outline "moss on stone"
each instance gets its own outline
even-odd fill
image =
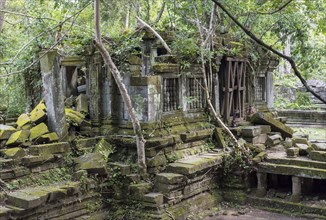
[[[30,118],[33,123],[38,124],[45,121],[47,119],[47,115],[45,111],[41,110],[37,111],[32,111],[30,114]]]
[[[13,148],[5,149],[1,150],[1,153],[4,157],[14,159],[19,159],[25,156],[26,155],[25,150],[19,147],[17,147]]]
[[[13,127],[12,126],[0,125],[0,140],[4,140],[9,139],[11,135],[15,132],[16,132],[16,129]]]
[[[12,146],[21,144],[27,141],[30,134],[30,131],[26,130],[21,130],[19,131],[18,131],[12,134],[6,143],[7,146]]]
[[[29,140],[32,141],[41,136],[45,134],[49,133],[49,130],[46,124],[45,123],[41,123],[31,129],[30,130],[30,135]]]
[[[21,114],[18,118],[16,122],[16,123],[18,127],[18,128],[22,128],[23,126],[31,123],[31,121],[30,117],[26,114]]]

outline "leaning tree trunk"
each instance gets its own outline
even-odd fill
[[[124,102],[126,104],[136,137],[138,160],[139,169],[141,174],[147,174],[147,169],[145,157],[145,143],[146,141],[143,136],[139,120],[138,120],[129,95],[125,85],[124,85],[122,76],[116,66],[112,60],[110,55],[104,46],[101,39],[100,24],[100,19],[99,0],[94,0],[94,8],[95,30],[95,44],[97,48],[101,54],[105,62],[108,66],[113,76],[121,94]]]

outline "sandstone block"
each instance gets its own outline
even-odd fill
[[[24,128],[22,127],[31,123],[31,121],[30,117],[26,114],[21,114],[18,118],[16,122],[16,123],[19,129],[20,128]]]
[[[224,136],[222,130],[222,128],[215,128],[214,131],[213,136],[217,143],[217,146],[223,148],[223,149],[227,147],[226,143],[225,142]]]
[[[86,171],[90,174],[94,174],[96,173],[100,175],[107,175],[107,173],[106,162],[102,154],[98,153],[90,153],[83,155],[75,159],[76,166],[76,170],[88,170]]]
[[[139,183],[135,184],[131,184],[129,187],[130,192],[133,197],[136,198],[140,199],[141,198],[146,194],[149,193],[152,187],[151,183]]]
[[[304,156],[308,155],[308,151],[309,145],[297,143],[296,144],[295,142],[294,147],[297,147],[299,150],[299,154],[300,156]]]
[[[44,100],[41,100],[39,104],[31,111],[31,114],[37,112],[37,111],[41,111],[46,112],[46,108]]]
[[[250,143],[255,144],[265,144],[267,139],[267,134],[261,134],[257,136],[252,138],[246,138],[244,139]]]
[[[56,142],[60,139],[59,138],[56,132],[50,132],[52,133],[45,134],[39,137],[35,140],[35,143],[40,144],[47,143],[51,143]]]
[[[117,169],[118,169],[122,176],[123,175],[129,175],[131,172],[130,165],[120,163],[116,162],[114,163],[109,163],[109,165]]]
[[[161,154],[157,155],[151,158],[146,158],[146,160],[148,167],[166,166],[165,165],[167,164],[167,160],[165,155],[164,154]]]
[[[13,146],[21,144],[27,141],[30,134],[30,131],[26,130],[21,130],[19,131],[18,131],[12,134],[6,143],[7,146]]]
[[[44,201],[44,200],[42,196],[34,195],[29,194],[28,191],[20,191],[16,192],[12,192],[7,194],[7,196],[8,204],[13,206],[25,209],[29,209],[37,207],[41,205]]]
[[[32,145],[29,149],[30,154],[35,155],[46,155],[67,153],[71,151],[71,149],[69,143],[65,142],[60,142],[58,143],[45,144],[37,145]]]
[[[85,94],[81,94],[77,97],[76,102],[76,110],[80,112],[86,113],[87,114],[89,112],[88,107],[88,99],[86,95]]]
[[[286,150],[287,157],[292,158],[294,158],[298,156],[299,154],[299,148],[292,147],[287,149]]]
[[[30,117],[31,121],[32,122],[36,124],[38,124],[45,121],[47,119],[47,115],[46,112],[42,111],[44,110],[41,110],[37,111],[33,111],[30,113]]]
[[[163,194],[159,193],[147,193],[149,194],[145,194],[142,200],[145,202],[152,203],[156,205],[157,206],[158,206],[162,205],[164,200],[163,199]]]
[[[28,155],[22,158],[22,160],[21,160],[23,165],[28,167],[33,166],[40,165],[46,162],[48,162],[52,161],[54,157],[53,156],[52,154],[45,154],[47,155],[36,156]]]
[[[45,123],[41,123],[31,129],[30,130],[30,135],[29,140],[32,141],[33,141],[39,137],[45,134],[49,133],[49,130],[46,124]]]
[[[259,125],[261,129],[261,133],[263,134],[267,134],[267,133],[271,132],[271,126],[269,125]]]
[[[178,184],[183,182],[187,179],[186,178],[184,175],[173,173],[160,173],[156,175],[156,182],[170,184]]]
[[[250,127],[246,127],[242,128],[241,133],[243,137],[250,137],[252,138],[257,136],[261,134],[261,127],[259,126],[248,126]]]
[[[326,162],[326,151],[312,151],[309,153],[309,157],[313,160],[319,161]]]
[[[26,155],[25,150],[19,147],[15,147],[15,148],[4,149],[0,151],[3,156],[7,158],[14,159],[19,159],[25,156]]]
[[[0,141],[2,140],[6,140],[10,138],[11,135],[15,132],[16,132],[16,129],[14,127],[5,125],[0,125]]]
[[[315,149],[317,151],[326,151],[326,143],[313,143],[312,145],[313,149]]]
[[[274,131],[281,132],[281,133],[284,138],[287,137],[292,137],[293,131],[292,129],[278,120],[273,118],[272,114],[268,113],[255,113],[251,118],[251,122],[258,125],[269,125],[271,126],[271,130]]]
[[[278,144],[282,141],[282,137],[280,135],[276,134],[274,135],[268,136],[266,142],[267,146],[274,146]]]

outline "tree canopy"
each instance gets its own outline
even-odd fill
[[[42,49],[58,48],[60,53],[68,55],[81,54],[85,44],[89,44],[94,37],[93,1],[59,0],[50,1],[46,0],[12,0],[8,1],[0,0],[0,13],[0,35],[0,97],[9,107],[11,114],[22,112],[29,100],[26,87],[32,87],[34,91],[40,91],[40,79],[38,61],[38,52]],[[274,0],[270,1],[262,0],[255,0],[237,1],[225,0],[221,2],[237,20],[264,42],[278,51],[283,51],[286,46],[286,41],[290,39],[291,55],[305,79],[321,79],[325,81],[326,75],[326,44],[326,2],[322,0]],[[130,38],[141,27],[135,16],[137,16],[157,30],[169,29],[175,33],[177,40],[171,45],[172,53],[185,57],[196,54],[200,46],[198,39],[199,35],[197,26],[198,21],[204,32],[208,31],[213,4],[212,0],[196,0],[192,1],[176,0],[138,0],[134,1],[124,0],[116,1],[101,0],[101,21],[102,36],[109,38],[122,39],[126,47],[135,42]],[[259,55],[254,50],[257,46],[218,6],[215,11],[216,34],[226,35],[230,36],[232,47],[224,47],[214,53],[239,54],[244,48],[251,60],[256,61],[260,59]],[[111,47],[112,52],[119,49]]]

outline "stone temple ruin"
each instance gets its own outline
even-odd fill
[[[125,64],[124,80],[140,120],[146,141],[145,152],[149,176],[141,178],[134,166],[137,157],[134,133],[128,117],[128,112],[110,72],[97,52],[78,57],[61,57],[55,50],[41,55],[41,68],[44,87],[44,99],[29,114],[22,114],[13,125],[0,125],[0,162],[1,168],[0,219],[185,219],[190,215],[205,216],[223,201],[252,205],[265,209],[308,217],[325,218],[326,178],[326,143],[310,141],[306,135],[293,132],[273,111],[273,80],[272,73],[279,62],[271,57],[253,73],[247,66],[247,59],[239,57],[221,56],[213,58],[214,68],[209,76],[208,83],[214,106],[235,136],[244,143],[245,148],[253,158],[250,170],[244,171],[240,165],[230,166],[227,161],[236,161],[228,135],[208,117],[205,96],[202,86],[203,80],[201,65],[194,63],[184,69],[176,57],[166,54],[166,50],[154,36],[146,32],[139,53],[130,53]],[[175,39],[168,33],[162,33],[169,43]]]

